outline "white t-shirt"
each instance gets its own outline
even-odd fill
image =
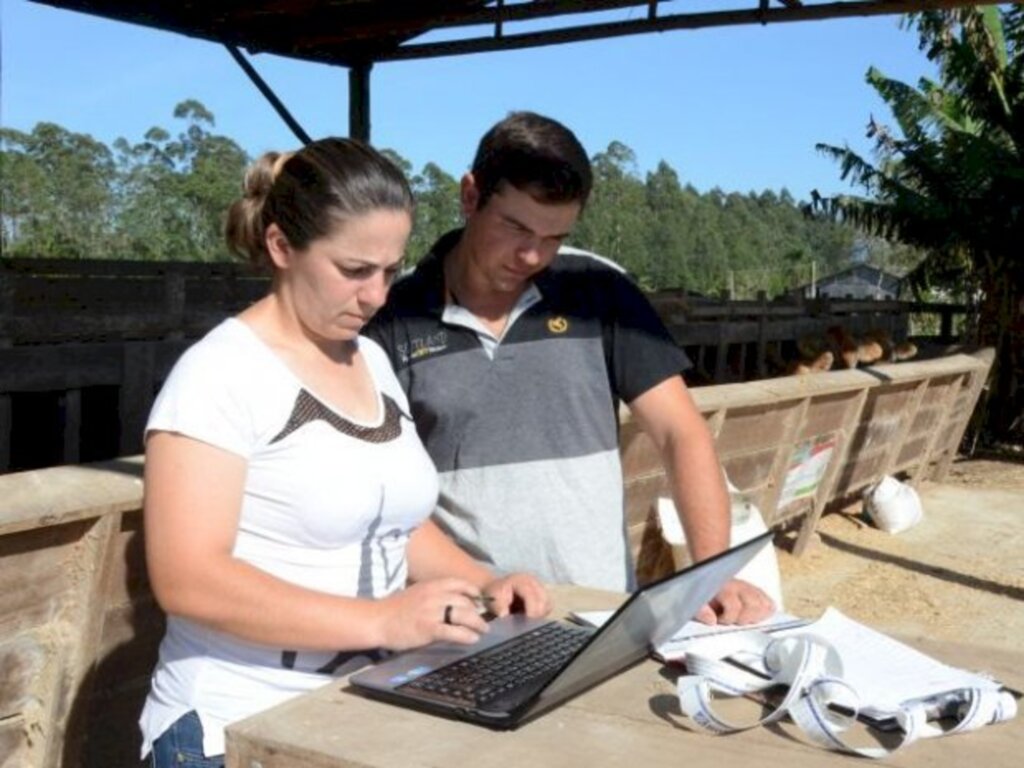
[[[431,514],[438,492],[436,472],[417,435],[404,394],[382,349],[368,338],[357,339],[378,390],[378,420],[372,424],[350,419],[310,393],[276,354],[241,320],[231,319],[219,325],[180,358],[154,404],[146,429],[176,432],[242,456],[248,464],[234,556],[289,582],[334,595],[378,598],[405,587],[407,574],[405,551],[410,533]],[[170,616],[141,721],[144,758],[157,738],[183,714],[196,709],[204,729],[204,751],[208,756],[224,753],[223,726],[314,688],[366,662],[366,653],[300,652],[251,644],[180,617]]]

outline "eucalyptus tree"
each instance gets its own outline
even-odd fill
[[[459,181],[432,162],[427,162],[421,172],[411,179],[411,185],[416,201],[416,210],[414,226],[407,251],[411,261],[417,260],[426,254],[440,236],[461,224],[462,218],[459,194]]]
[[[652,268],[649,261],[651,257],[645,246],[645,232],[651,224],[644,185],[639,177],[635,152],[620,141],[612,141],[604,152],[597,153],[592,159],[594,185],[585,210],[573,234],[573,244],[598,253],[618,263],[632,273],[644,287],[651,287]]]
[[[215,122],[213,114],[197,101],[187,100],[175,106],[174,117],[186,124],[176,137],[162,127],[153,127],[135,145],[120,137],[114,143],[120,178],[118,228],[120,248],[126,258],[150,260],[221,260],[229,258],[222,236],[224,216],[230,204],[241,193],[241,182],[248,159],[246,154],[232,139],[210,132]]]
[[[651,222],[645,233],[645,247],[652,256],[648,261],[652,281],[657,288],[681,288],[695,290],[695,283],[691,266],[693,234],[690,224],[694,217],[694,211],[699,202],[699,196],[692,187],[684,189],[681,184],[677,172],[663,159],[654,171],[647,174],[645,186],[646,204],[650,212]]]
[[[814,208],[875,233],[920,248],[928,255],[910,276],[916,288],[937,284],[960,290],[977,304],[977,342],[997,348],[987,427],[998,438],[1021,432],[1023,397],[1020,384],[1024,371],[1024,54],[1024,9],[1018,7],[988,7],[916,13],[911,19],[918,32],[922,50],[938,65],[938,79],[923,78],[916,87],[888,78],[872,67],[866,77],[892,111],[895,127],[870,120],[867,134],[875,143],[874,163],[848,149],[822,143],[817,147],[840,162],[842,175],[867,191],[865,196],[848,195],[814,199]]]
[[[73,132],[53,123],[41,122],[27,133],[11,129],[0,129],[0,217],[4,255],[45,256],[72,258],[109,255],[108,240],[112,225],[115,179],[115,166],[111,152],[104,144],[85,134]]]

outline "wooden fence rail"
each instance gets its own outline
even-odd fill
[[[137,766],[139,736],[136,724],[164,622],[147,582],[143,553],[141,460],[137,457],[99,464],[51,468],[0,475],[0,764],[30,768]],[[757,504],[771,525],[795,531],[798,552],[811,540],[820,514],[830,503],[841,502],[887,474],[903,473],[913,480],[944,477],[992,362],[991,350],[974,355],[957,355],[932,361],[761,382],[705,387],[694,392],[697,404],[711,426],[723,464],[734,483]],[[641,580],[653,578],[674,564],[652,514],[657,498],[665,493],[665,480],[654,446],[625,415],[622,427],[627,516]]]
[[[265,293],[268,279],[253,274],[247,265],[232,263],[131,262],[96,260],[0,259],[0,472],[138,453],[145,419],[153,399],[173,363],[188,344]],[[762,378],[775,372],[769,362],[785,355],[784,347],[805,334],[823,333],[830,325],[842,325],[854,333],[883,328],[895,339],[905,339],[910,312],[940,313],[945,334],[951,334],[952,317],[964,307],[865,300],[799,300],[717,301],[683,296],[680,292],[652,293],[653,302],[677,340],[697,363],[697,375],[690,383],[721,383]],[[93,397],[103,387],[114,393],[111,397]]]
[[[703,379],[715,383],[760,379],[779,374],[778,364],[791,356],[793,343],[805,336],[823,336],[830,327],[839,326],[855,337],[871,331],[883,331],[897,342],[910,338],[910,320],[913,315],[938,317],[938,333],[927,337],[917,336],[919,342],[945,346],[956,342],[955,319],[968,313],[965,305],[888,300],[785,297],[769,300],[762,294],[757,300],[716,300],[688,297],[677,292],[651,293],[650,298],[679,345],[687,349]]]
[[[730,480],[762,513],[768,526],[792,531],[794,552],[799,555],[813,539],[817,521],[827,506],[848,504],[885,475],[900,475],[914,482],[925,479],[942,480],[948,472],[988,377],[994,357],[992,348],[969,354],[957,354],[929,361],[881,365],[864,369],[693,389],[693,397],[715,436],[717,453]],[[649,439],[624,412],[621,438],[627,490],[627,519],[641,579],[662,576],[667,563],[665,547],[655,535],[657,499],[669,495],[660,459]]]

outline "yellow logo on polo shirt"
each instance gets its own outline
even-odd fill
[[[566,332],[569,327],[569,322],[564,316],[557,316],[548,319],[547,323],[547,327],[550,332],[556,334],[561,334]]]

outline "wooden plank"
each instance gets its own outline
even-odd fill
[[[624,478],[630,478],[664,472],[663,459],[656,446],[647,434],[642,431],[634,420],[630,420],[622,425],[620,433],[620,452]]]
[[[958,453],[964,432],[973,415],[976,402],[973,398],[971,392],[973,381],[971,374],[966,374],[963,379],[961,388],[957,391],[949,411],[948,417],[930,449],[929,462],[930,468],[924,471],[923,479],[937,479],[935,474],[947,460],[951,461]]]
[[[648,518],[650,508],[656,502],[659,497],[670,495],[668,488],[666,475],[662,474],[648,475],[630,479],[626,484],[625,504],[624,511],[627,529],[645,525]]]
[[[13,312],[14,303],[13,294],[13,285],[11,276],[2,266],[3,259],[0,259],[0,348],[10,345],[10,331],[8,327],[9,320]]]
[[[887,469],[886,454],[880,451],[869,455],[857,454],[855,445],[851,445],[846,464],[842,467],[834,493],[836,497],[848,497],[880,479],[885,473]]]
[[[12,400],[9,394],[0,393],[0,475],[6,473],[9,469],[11,465],[11,460],[12,410]]]
[[[709,413],[703,412],[707,421],[710,432],[717,443],[719,437],[727,415],[726,409],[722,408]]]
[[[812,405],[809,409],[806,418],[795,436],[797,440],[803,440],[844,429],[847,425],[851,404],[859,399],[868,390],[864,389],[815,396],[811,397]]]
[[[226,315],[239,310],[266,295],[270,287],[270,279],[266,276],[234,276],[230,279],[213,280],[188,277],[185,282],[186,294],[185,308],[187,312],[202,308],[220,308]]]
[[[717,383],[723,383],[728,380],[726,377],[727,372],[728,342],[726,328],[725,324],[720,324],[717,329],[717,338],[715,356],[715,365],[713,375],[713,380]]]
[[[61,344],[71,341],[96,341],[126,339],[160,339],[172,331],[180,330],[186,337],[195,338],[201,336],[233,312],[220,308],[210,309],[187,310],[183,326],[175,327],[170,324],[165,314],[161,311],[138,312],[125,315],[102,315],[88,311],[78,311],[55,314],[41,313],[35,316],[20,315],[11,318],[9,325],[12,339],[18,344],[40,343]]]
[[[631,478],[626,481],[625,508],[626,529],[629,549],[632,554],[635,574],[639,583],[647,583],[670,574],[674,569],[671,549],[663,537],[656,513],[658,498],[670,495],[665,473]]]
[[[20,347],[0,350],[0,392],[12,392],[49,391],[117,384],[120,378],[121,343],[106,343],[102,344],[68,344],[56,346]]]
[[[101,640],[96,649],[96,657],[99,665],[94,685],[94,696],[114,696],[118,691],[131,686],[147,686],[157,660],[159,644],[163,636],[167,618],[151,596],[147,599],[139,598],[129,605],[110,607],[105,613]]]
[[[145,342],[125,343],[123,350],[123,365],[121,385],[119,395],[120,437],[120,451],[121,455],[138,453],[142,449],[143,432],[156,389],[155,368],[155,351],[151,344]]]
[[[0,638],[0,716],[0,722],[17,715],[22,712],[34,697],[42,693],[34,683],[40,678],[46,661],[47,651],[34,636],[28,633],[23,633],[8,639]]]
[[[0,475],[0,498],[5,500],[0,507],[0,548],[13,545],[9,534],[41,528],[57,529],[63,523],[91,520],[102,515],[140,510],[142,503],[142,458],[137,456],[93,464],[67,466]]]
[[[778,505],[783,490],[787,472],[797,443],[797,436],[807,419],[813,400],[808,397],[796,402],[796,407],[788,404],[784,412],[785,417],[781,425],[781,431],[769,475],[771,479],[761,500],[761,510],[767,524],[771,524],[780,519]]]
[[[700,411],[705,414],[721,409],[731,409],[745,406],[754,407],[775,401],[799,399],[803,397],[854,391],[877,387],[882,383],[879,378],[862,371],[850,370],[830,372],[824,375],[798,376],[781,377],[762,381],[694,388],[691,392],[695,403]]]
[[[719,454],[720,462],[728,478],[737,488],[750,497],[752,502],[760,507],[765,503],[766,495],[773,480],[772,469],[775,460],[776,448],[772,446],[754,450],[738,452],[724,452]]]
[[[128,606],[141,598],[146,598],[151,594],[145,560],[145,550],[141,510],[130,510],[120,514],[118,532],[113,543],[109,578],[104,590],[104,601],[110,608]]]
[[[923,391],[922,382],[927,380],[926,376],[916,380],[904,381],[870,389],[851,440],[851,449],[835,490],[836,495],[846,495],[879,478],[887,472],[895,457],[895,452],[903,442],[908,424],[916,409]]]
[[[830,460],[812,502],[812,508],[803,520],[793,547],[793,555],[800,557],[814,540],[817,524],[829,501],[834,498],[841,471],[847,464],[852,441],[851,437],[864,407],[869,391],[865,389],[844,399],[845,409],[832,432],[836,437],[836,443]],[[831,413],[827,422],[832,427]]]
[[[794,399],[763,403],[758,405],[731,408],[718,436],[717,445],[720,452],[726,454],[750,452],[763,448],[775,448],[791,424],[794,412],[801,408],[801,403],[805,398]]]
[[[760,306],[760,311],[758,319],[756,360],[757,364],[756,374],[758,378],[763,378],[767,376],[766,361],[767,357],[768,343],[767,326],[768,328],[767,315],[767,302],[766,293],[762,291],[758,295],[758,299]]]
[[[970,422],[975,405],[978,401],[982,390],[986,384],[994,361],[995,351],[991,348],[987,348],[972,355],[980,366],[969,374],[970,378],[967,401],[960,410],[959,419],[951,429],[951,437],[938,460],[931,479],[940,482],[945,479],[966,430]]]
[[[695,388],[691,391],[696,405],[708,421],[722,465],[738,488],[750,494],[772,522],[805,515],[796,545],[800,551],[806,546],[826,505],[836,498],[844,498],[876,481],[894,466],[894,445],[922,451],[911,443],[916,428],[922,440],[936,439],[938,414],[947,409],[946,401],[922,403],[922,382],[933,382],[932,390],[943,392],[942,383],[978,370],[983,365],[963,354],[950,358],[907,364],[877,366],[870,369],[832,372],[822,376],[788,377],[748,383]],[[824,435],[836,436],[831,459],[813,497],[802,508],[775,510],[784,476],[785,462],[796,443]],[[653,454],[641,458],[641,447],[631,444],[628,431],[624,428],[624,450],[629,470],[658,472]],[[809,401],[806,416],[786,422],[789,407]],[[647,512],[641,503],[635,511],[640,517]],[[790,440],[786,429],[797,427]]]
[[[181,273],[167,273],[164,280],[164,309],[169,327],[168,338],[179,339],[185,338],[183,329],[185,313],[185,276]]]
[[[915,387],[912,395],[906,399],[898,427],[886,453],[884,475],[893,474],[898,470],[897,463],[898,457],[907,445],[913,424],[924,400],[929,390],[930,379],[924,377]],[[916,441],[915,450],[920,450],[917,445],[923,446],[923,441]],[[894,400],[902,399],[894,396]]]
[[[37,764],[32,755],[31,743],[29,738],[30,726],[22,716],[18,715],[6,720],[0,720],[0,768],[28,768],[33,767]]]
[[[11,466],[12,402],[8,389],[0,381],[0,474],[7,472]],[[8,326],[9,318],[12,312],[12,295],[10,278],[0,264],[0,361],[5,350],[11,346],[10,333]],[[0,372],[5,367],[0,364]]]
[[[4,563],[0,571],[0,639],[12,638],[20,634],[49,624],[59,618],[71,599],[75,574],[66,567],[73,561],[75,550],[89,528],[89,522],[75,522],[67,525],[48,527],[0,537],[0,562]]]
[[[930,380],[925,398],[922,402],[907,440],[897,456],[894,469],[898,471],[907,470],[910,482],[922,479],[933,460],[933,455],[937,445],[941,445],[944,437],[948,434],[950,420],[958,418],[953,406],[964,386],[967,373],[954,377],[944,377]]]
[[[12,279],[13,295],[12,311],[15,315],[49,313],[80,310],[117,314],[128,314],[154,306],[160,306],[163,293],[163,276],[152,276],[114,279],[106,276],[52,276],[44,277],[23,275]]]
[[[31,346],[0,349],[0,393],[56,391],[97,386],[112,386],[121,383],[125,342],[109,341],[89,343],[72,343],[48,346]],[[154,360],[154,374],[162,380],[184,350],[191,344],[191,340],[148,341],[153,348]]]
[[[62,463],[67,464],[77,464],[80,460],[81,431],[82,421],[82,404],[81,389],[76,388],[66,391],[60,398],[60,407],[63,414]]]
[[[59,695],[52,697],[52,710],[49,720],[48,747],[43,765],[54,768],[79,764],[90,701],[97,667],[100,663],[98,650],[102,636],[105,616],[104,588],[108,581],[115,541],[119,532],[118,515],[106,515],[94,521],[76,551],[71,569],[77,576],[71,603],[65,615],[77,630],[65,661]]]
[[[252,276],[252,269],[248,264],[237,261],[209,262],[165,262],[142,260],[98,259],[14,258],[1,258],[0,263],[0,274],[6,272],[16,275],[67,275],[74,276],[97,275],[105,277],[143,277],[147,276],[160,277],[168,273],[180,273],[196,278]]]

